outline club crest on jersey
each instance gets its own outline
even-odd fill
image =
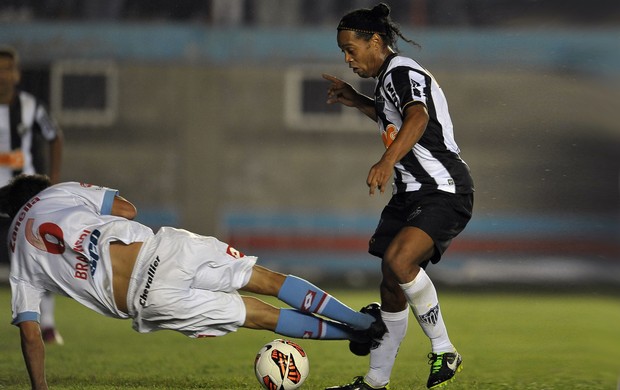
[[[239,259],[245,256],[243,253],[234,248],[229,245],[227,248],[226,253],[231,256],[237,259]]]

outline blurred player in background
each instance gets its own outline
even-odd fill
[[[120,196],[116,190],[72,182],[52,186],[47,175],[19,175],[0,190],[0,211],[14,218],[10,230],[11,273],[13,323],[20,328],[23,353],[33,389],[47,389],[44,362],[44,349],[39,326],[39,302],[47,290],[68,296],[95,311],[108,317],[133,320],[133,329],[143,333],[164,329],[175,330],[193,338],[225,335],[241,327],[270,330],[287,337],[318,339],[352,340],[363,343],[383,335],[385,327],[379,317],[354,311],[322,290],[303,279],[274,272],[255,264],[258,258],[243,254],[215,238],[202,236],[183,230],[163,226],[156,234],[148,227],[133,221],[137,213],[133,204]],[[296,309],[279,309],[253,297],[239,295],[238,290],[276,297]]]
[[[445,96],[432,75],[415,61],[397,53],[396,41],[399,37],[414,45],[418,44],[405,38],[390,17],[390,8],[382,3],[371,9],[359,9],[344,16],[338,26],[337,41],[347,64],[361,78],[375,78],[377,82],[374,97],[362,95],[340,79],[329,75],[323,77],[331,82],[328,91],[328,103],[339,103],[356,108],[378,123],[386,150],[377,163],[371,167],[366,181],[372,196],[377,189],[382,193],[387,189],[390,178],[394,173],[393,196],[383,211],[377,228],[370,241],[369,252],[382,259],[381,314],[388,331],[378,347],[357,351],[361,354],[370,352],[370,368],[365,376],[356,377],[353,383],[330,389],[386,389],[398,349],[407,331],[409,305],[422,329],[431,341],[432,351],[429,355],[430,373],[427,383],[428,388],[438,387],[450,380],[461,367],[462,358],[449,339],[434,285],[424,270],[429,262],[437,263],[453,238],[462,231],[471,218],[473,205],[473,182],[467,165],[459,156],[460,151],[454,139],[452,125]]]
[[[31,94],[17,88],[21,78],[21,74],[18,53],[13,48],[2,46],[0,50],[0,186],[7,184],[11,178],[20,173],[39,173],[48,172],[53,183],[57,183],[60,178],[63,140],[61,130],[50,117],[41,101]],[[41,301],[41,324],[44,340],[49,343],[63,344],[63,339],[55,327],[54,308],[54,296],[49,292]],[[0,219],[0,262],[9,263],[8,250],[6,244],[6,238],[11,220],[2,215]]]

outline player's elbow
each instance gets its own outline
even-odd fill
[[[137,216],[137,211],[136,207],[132,204],[128,203],[119,211],[119,215],[127,219],[132,220]]]
[[[119,216],[127,219],[132,220],[137,216],[137,210],[135,206],[130,202],[120,196],[116,196],[113,204],[112,211],[112,215]]]

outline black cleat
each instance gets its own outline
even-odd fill
[[[365,382],[363,376],[355,377],[353,382],[345,385],[339,386],[335,386],[326,388],[325,390],[386,390],[390,387],[386,386],[388,385],[376,388],[371,386]]]
[[[360,312],[372,315],[376,319],[367,330],[360,331],[361,335],[366,337],[360,337],[368,339],[365,341],[350,341],[349,348],[352,353],[358,356],[365,356],[369,354],[371,350],[378,347],[382,338],[387,331],[387,328],[381,317],[381,307],[379,303],[374,302],[362,308]]]

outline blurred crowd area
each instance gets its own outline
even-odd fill
[[[380,1],[358,0],[183,0],[176,1],[162,0],[0,0],[0,22],[60,21],[157,22],[190,22],[223,27],[244,27],[333,26],[343,14],[353,9],[372,7]],[[383,0],[391,6],[393,18],[400,23],[418,27],[527,27],[543,24],[550,27],[620,26],[620,1],[600,0],[579,1],[567,0]]]

